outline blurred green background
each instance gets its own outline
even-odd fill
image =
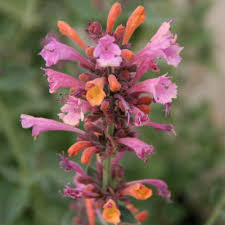
[[[122,161],[126,168],[126,174],[127,180],[146,178],[156,178],[165,180],[168,184],[172,193],[173,204],[167,204],[164,199],[154,196],[146,201],[133,201],[139,209],[149,209],[149,219],[144,223],[151,225],[189,225],[214,224],[225,225],[225,213],[224,209],[225,195],[225,160],[224,141],[225,111],[224,107],[225,85],[225,69],[224,65],[225,55],[225,38],[224,19],[225,2],[221,0],[121,0],[123,7],[123,14],[118,22],[125,24],[128,17],[138,4],[143,4],[146,8],[147,17],[145,23],[136,32],[132,38],[133,48],[136,52],[143,47],[158,28],[162,22],[174,18],[173,31],[178,34],[178,43],[185,47],[182,53],[183,60],[177,70],[162,64],[162,73],[168,71],[179,85],[179,96],[173,105],[172,112],[169,118],[164,118],[162,106],[154,106],[151,113],[152,121],[168,123],[174,123],[177,133],[177,137],[152,130],[151,128],[141,129],[142,139],[155,146],[156,153],[146,165],[133,154],[129,154],[129,160]],[[44,62],[38,54],[41,49],[40,41],[49,31],[57,32],[57,20],[61,19],[68,22],[80,33],[84,40],[88,43],[84,30],[90,20],[99,20],[105,28],[108,11],[114,0],[0,0],[0,149],[0,225],[68,225],[73,224],[70,219],[75,213],[68,207],[72,200],[62,198],[59,192],[65,182],[71,181],[72,177],[59,168],[56,153],[64,151],[74,142],[75,138],[73,134],[61,132],[51,132],[43,134],[34,142],[31,136],[31,130],[23,130],[20,125],[19,114],[24,113],[42,117],[57,119],[57,114],[60,110],[60,105],[56,100],[58,95],[49,95],[48,90],[48,84],[40,68],[44,66]],[[63,71],[79,75],[80,71],[76,64],[69,63],[64,66]],[[74,47],[78,47],[65,38],[61,39]]]

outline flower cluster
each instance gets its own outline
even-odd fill
[[[177,67],[181,60],[179,54],[183,48],[176,43],[177,35],[173,35],[170,30],[172,20],[163,23],[157,32],[149,41],[145,47],[136,54],[130,50],[131,46],[129,41],[133,33],[145,21],[145,10],[143,6],[138,6],[128,19],[126,26],[120,25],[114,30],[115,22],[122,12],[121,5],[117,2],[112,7],[108,15],[106,32],[102,30],[101,24],[97,21],[89,23],[86,32],[89,37],[95,44],[88,47],[79,36],[76,31],[63,21],[58,21],[58,27],[61,33],[75,41],[83,50],[86,56],[84,56],[74,49],[60,42],[56,38],[47,36],[47,43],[40,53],[45,61],[47,68],[42,68],[49,81],[49,93],[55,93],[62,88],[69,88],[69,93],[65,94],[62,103],[61,111],[58,115],[62,122],[21,114],[22,128],[32,128],[32,134],[36,139],[41,133],[52,130],[60,130],[78,133],[77,140],[68,150],[68,158],[63,154],[59,155],[61,159],[60,165],[64,167],[66,171],[74,173],[74,179],[72,185],[66,184],[62,195],[75,199],[79,199],[79,206],[86,205],[87,217],[90,225],[95,225],[97,215],[100,221],[116,224],[123,223],[122,216],[122,208],[129,210],[139,222],[143,222],[147,217],[147,211],[140,211],[132,205],[129,196],[141,200],[145,200],[151,197],[154,192],[148,185],[156,188],[155,193],[170,201],[170,193],[165,182],[155,179],[147,179],[127,182],[124,177],[124,169],[120,164],[120,160],[126,152],[133,152],[141,159],[147,162],[147,156],[154,152],[153,146],[145,143],[138,139],[138,134],[135,127],[150,126],[157,130],[175,133],[173,125],[169,124],[160,124],[152,121],[149,117],[151,109],[150,104],[163,104],[167,115],[170,109],[172,101],[177,95],[177,87],[166,74],[139,82],[140,78],[149,70],[156,74],[161,72],[158,66],[158,59],[163,59],[170,65]],[[49,68],[61,61],[68,61],[77,62],[86,72],[79,75],[79,79],[72,76]],[[90,174],[79,165],[69,158],[76,156],[81,152],[81,163],[85,165],[96,164],[95,169]],[[77,128],[81,120],[84,124],[84,130]],[[82,223],[82,218],[76,218]]]

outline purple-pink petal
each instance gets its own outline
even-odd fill
[[[132,113],[135,117],[135,122],[134,120],[135,126],[142,126],[145,122],[149,121],[149,119],[148,115],[144,113],[138,108],[134,106],[132,106]]]
[[[49,67],[56,64],[60,61],[64,60],[71,61],[76,61],[83,65],[87,66],[88,67],[93,67],[92,63],[91,63],[86,59],[78,52],[74,49],[68,46],[57,41],[55,38],[51,37],[49,39],[49,43],[46,45],[44,47],[40,53],[40,54],[46,62],[46,66]]]
[[[49,92],[52,93],[56,93],[59,88],[69,88],[73,87],[78,88],[76,87],[83,88],[84,88],[84,83],[77,79],[69,75],[49,69],[41,68],[45,71],[45,75],[48,77],[49,87]]]
[[[136,138],[125,137],[127,138],[122,138],[118,139],[118,143],[123,144],[127,146],[135,151],[137,156],[141,159],[145,161],[146,162],[147,160],[146,155],[149,155],[153,153],[154,152],[153,147],[152,145],[149,145]]]
[[[65,187],[63,193],[63,197],[69,197],[73,199],[81,198],[83,193],[80,189],[76,188],[72,188],[68,185],[65,185]]]
[[[173,98],[176,98],[177,96],[177,86],[176,84],[171,82],[167,75],[164,75],[157,78],[151,79],[146,80],[135,85],[128,90],[129,93],[149,93],[153,94],[154,99],[157,103],[164,104],[171,103]]]
[[[149,121],[144,123],[141,125],[146,126],[150,126],[154,128],[159,131],[163,131],[172,132],[176,137],[176,131],[174,130],[174,126],[171,124],[161,124],[154,122]]]
[[[22,114],[20,118],[21,118],[22,127],[25,128],[31,128],[32,126],[32,137],[33,135],[36,139],[38,136],[38,135],[44,132],[54,130],[60,130],[74,132],[83,135],[85,134],[85,132],[77,128],[75,128],[71,126],[54,120],[37,117],[35,117],[28,115]]]
[[[88,176],[80,166],[80,165],[71,160],[69,160],[66,156],[65,158],[64,154],[58,154],[58,155],[61,159],[60,163],[58,164],[62,167],[65,167],[65,171],[68,172],[74,171],[75,172],[83,176],[84,177],[88,177]]]
[[[158,72],[158,68],[153,65],[153,68],[151,65],[152,60],[156,58],[164,58],[170,66],[171,65],[177,67],[179,63],[180,63],[182,59],[179,54],[183,49],[183,47],[181,47],[176,43],[177,35],[173,35],[170,30],[171,22],[171,21],[167,22],[164,22],[161,26],[157,32],[152,38],[148,44],[138,53],[137,53],[132,61],[132,63],[137,64],[139,65],[138,70],[135,77],[135,81],[136,81],[142,77],[142,75],[150,69],[154,69],[155,67],[155,72]]]
[[[115,38],[109,35],[106,35],[100,39],[97,46],[96,46],[93,55],[97,58],[97,62],[100,67],[105,67],[112,66],[117,67],[121,65],[122,59],[120,55],[121,55],[121,51],[118,45],[114,43],[115,39]]]
[[[157,194],[165,198],[169,202],[171,202],[171,194],[169,190],[168,191],[168,186],[164,181],[157,179],[142,179],[144,180],[140,180],[132,181],[126,184],[129,186],[132,185],[136,183],[140,183],[147,184],[154,186],[158,189],[157,190],[156,194]]]
[[[79,120],[83,120],[84,118],[84,114],[90,111],[91,111],[91,107],[89,103],[87,101],[83,100],[80,99],[70,95],[68,95],[67,98],[66,104],[62,107],[61,108],[61,113],[58,114],[59,118],[65,123],[72,126],[79,125]]]

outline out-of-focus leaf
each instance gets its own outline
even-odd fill
[[[121,221],[123,221],[123,223],[132,225],[136,225],[140,224],[136,219],[132,213],[124,206],[119,206],[119,209],[121,213]]]
[[[14,221],[20,216],[21,216],[28,205],[29,203],[30,193],[28,189],[23,187],[13,187],[9,185],[8,186],[7,190],[5,186],[4,187],[4,191],[1,190],[1,197],[0,195],[1,203],[5,202],[3,203],[5,204],[1,204],[0,212],[1,210],[2,215],[0,215],[1,223],[2,224],[13,224]]]
[[[1,71],[2,69],[2,73],[0,76],[0,90],[3,91],[12,91],[20,89],[21,90],[27,83],[29,81],[34,77],[35,73],[35,72],[33,69],[23,66],[16,64],[10,63],[12,64],[4,65],[2,66]]]
[[[4,178],[10,182],[15,183],[18,181],[19,175],[17,170],[13,167],[11,167],[1,166],[0,169],[0,173]]]

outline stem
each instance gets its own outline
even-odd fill
[[[214,210],[212,214],[205,224],[206,225],[213,225],[220,213],[223,208],[224,206],[225,208],[225,190],[222,195],[222,197],[218,203],[216,205]]]
[[[111,173],[111,164],[112,166],[111,160],[111,156],[108,156],[104,162],[103,173],[103,188],[106,189],[109,184],[110,186],[112,174]]]
[[[109,184],[110,186],[112,179],[112,158],[110,154],[105,160],[104,162],[103,169],[103,188],[106,189]],[[113,134],[114,130],[114,126],[112,125],[107,127],[107,132],[106,130],[107,135],[105,136],[110,136],[110,138]]]

